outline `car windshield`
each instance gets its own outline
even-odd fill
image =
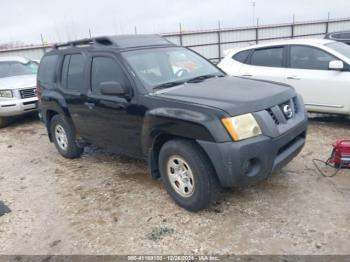
[[[131,51],[124,52],[122,55],[130,65],[135,72],[145,84],[150,91],[156,87],[169,87],[189,81],[202,81],[207,78],[224,75],[222,72],[209,62],[195,53],[187,49],[180,47],[175,47],[173,48],[161,48],[141,50]]]
[[[350,46],[346,44],[339,42],[331,42],[333,43],[326,44],[326,46],[343,55],[350,59]]]
[[[8,61],[10,62],[0,62],[0,78],[24,75],[36,74],[38,69],[38,64],[34,62],[30,62],[25,64],[20,62],[12,61]]]

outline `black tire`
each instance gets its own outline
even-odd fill
[[[51,119],[51,123],[50,128],[52,138],[56,147],[56,148],[63,157],[71,159],[75,158],[80,157],[83,152],[84,148],[78,146],[77,142],[76,141],[76,137],[75,132],[73,127],[67,119],[67,118],[61,115],[56,115]],[[60,145],[60,141],[57,134],[56,133],[56,128],[63,129],[66,136],[66,147],[64,148]]]
[[[216,200],[219,195],[221,189],[214,169],[208,158],[200,147],[195,142],[187,140],[175,139],[167,142],[161,147],[159,158],[159,167],[163,183],[168,193],[178,205],[189,211],[195,212],[203,209],[207,207]],[[167,164],[171,165],[173,160],[176,165],[176,157],[180,157],[180,159],[185,160],[186,163],[185,168],[188,165],[194,179],[194,183],[193,189],[189,191],[192,194],[185,197],[183,196],[174,189],[176,185],[181,192],[176,180],[173,184],[170,181],[169,175],[172,171]],[[187,190],[182,190],[182,193]],[[191,179],[186,181],[192,181]]]
[[[6,127],[8,124],[8,119],[3,117],[0,117],[0,128]]]

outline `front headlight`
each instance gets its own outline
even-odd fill
[[[13,94],[11,90],[0,90],[0,97],[7,98],[12,98],[13,96]]]
[[[228,132],[231,136],[234,141],[238,141],[249,138],[257,136],[262,134],[260,127],[256,121],[253,115],[249,113],[250,114],[246,114],[234,117],[222,119],[222,122]]]

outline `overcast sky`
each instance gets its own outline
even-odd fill
[[[40,34],[42,33],[45,41],[50,42],[64,41],[88,37],[90,27],[92,36],[134,33],[135,25],[138,33],[161,33],[178,31],[180,21],[184,30],[193,30],[215,28],[219,19],[223,27],[235,27],[253,25],[253,1],[247,0],[97,0],[93,1],[85,0],[0,0],[1,13],[0,18],[0,43],[19,41],[29,44],[34,43],[40,43]],[[332,18],[349,17],[350,0],[255,0],[256,5],[255,14],[261,24],[270,24],[291,21],[294,13],[297,21],[301,21],[327,18],[327,13],[330,12]]]

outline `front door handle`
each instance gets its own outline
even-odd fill
[[[84,103],[89,109],[93,109],[95,105],[95,103],[86,102]]]
[[[241,76],[244,77],[253,77],[253,75],[249,73],[245,73]]]
[[[300,78],[294,75],[290,76],[288,76],[287,79],[294,80],[300,80]]]

